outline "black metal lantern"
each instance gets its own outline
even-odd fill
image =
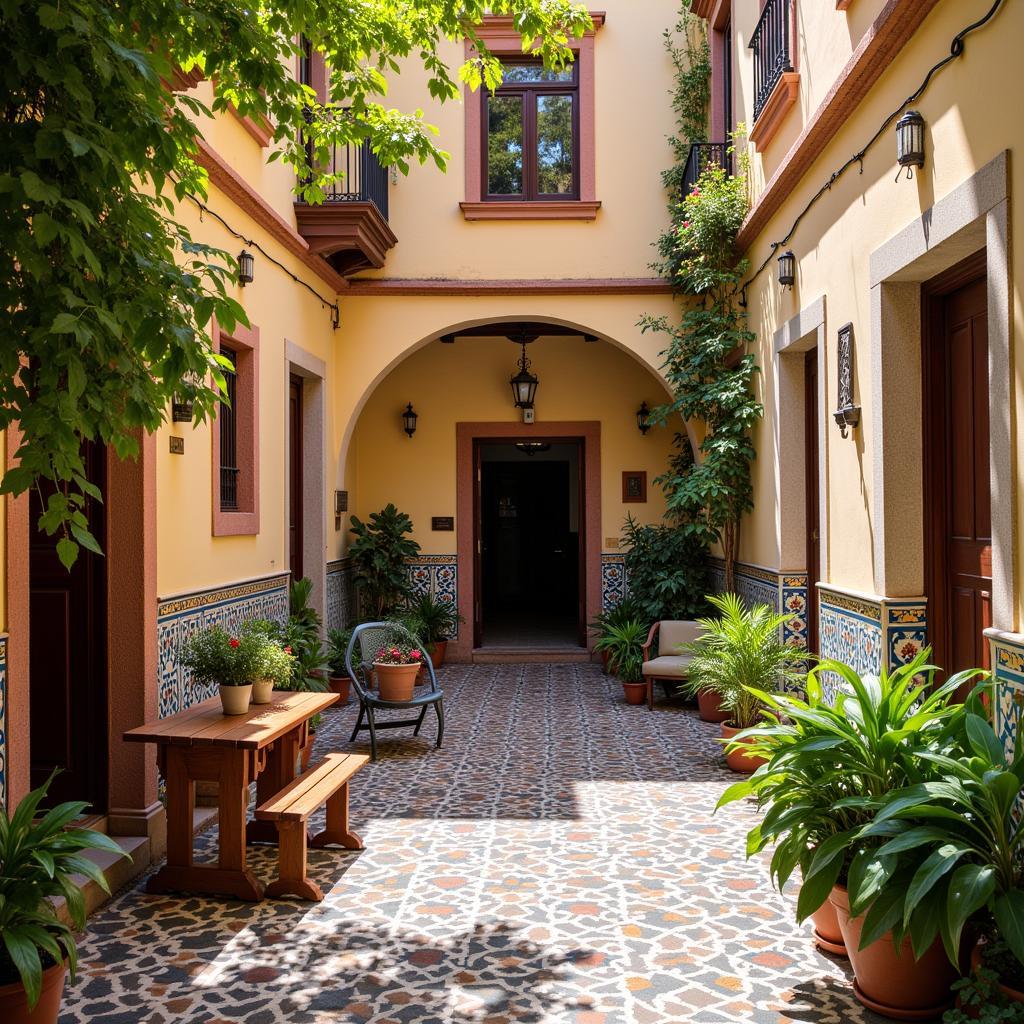
[[[407,404],[406,410],[402,414],[403,429],[409,438],[412,438],[417,428],[418,415],[414,410],[411,402]]]
[[[778,257],[778,280],[781,287],[792,287],[795,282],[795,257],[792,251],[787,250]]]
[[[650,424],[649,419],[650,415],[650,411],[645,400],[643,401],[640,408],[637,410],[636,417],[637,427],[644,436],[650,428]]]
[[[539,381],[537,377],[529,372],[530,362],[526,355],[526,342],[522,341],[522,352],[519,362],[519,372],[510,378],[510,384],[513,393],[515,407],[522,409],[533,409],[535,396]]]
[[[238,256],[238,268],[239,266],[238,278],[240,285],[244,286],[253,282],[254,278],[254,255],[243,249]]]
[[[925,145],[924,138],[925,122],[921,114],[915,110],[907,110],[896,124],[897,156],[900,169],[897,175],[897,181],[906,167],[908,179],[913,177],[913,167],[922,168],[925,160]]]

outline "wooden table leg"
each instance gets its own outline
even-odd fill
[[[193,863],[193,818],[195,785],[189,776],[184,748],[162,747],[161,766],[164,773],[166,788],[167,852],[165,865],[147,882],[147,891],[151,893],[164,893],[175,886],[168,884],[168,878],[190,870]]]
[[[266,895],[275,898],[289,895],[293,895],[306,900],[319,901],[323,900],[323,891],[306,875],[307,859],[307,838],[305,821],[278,821],[275,826],[281,830],[278,856],[279,878],[267,886]]]
[[[269,800],[295,779],[295,767],[303,732],[302,723],[294,729],[277,739],[269,749],[265,767],[257,777],[257,806]],[[250,820],[246,827],[246,841],[250,843],[258,842],[278,844],[278,832],[274,821]]]
[[[310,845],[314,847],[322,847],[334,844],[349,849],[360,850],[365,848],[361,838],[349,829],[349,787],[347,782],[334,794],[328,798],[326,805],[326,828],[311,838]]]

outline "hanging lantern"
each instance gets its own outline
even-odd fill
[[[254,279],[254,255],[243,249],[238,256],[238,280],[241,287],[252,283]]]
[[[897,155],[900,171],[897,175],[897,181],[906,167],[908,179],[913,177],[913,167],[922,168],[925,160],[924,130],[926,125],[921,114],[914,110],[908,110],[899,120],[896,125]]]
[[[778,280],[781,287],[792,287],[795,282],[795,257],[792,251],[787,250],[778,257]]]
[[[533,409],[535,396],[539,381],[537,377],[529,372],[530,362],[526,355],[526,345],[525,340],[522,344],[522,353],[518,364],[519,372],[510,378],[510,384],[514,398],[514,403],[517,408],[524,409]]]
[[[412,438],[417,428],[418,415],[414,410],[411,402],[407,404],[406,410],[402,414],[403,429],[409,438]]]
[[[636,417],[637,427],[644,436],[650,428],[650,424],[649,419],[650,415],[650,411],[645,400],[643,401],[640,408],[637,410]]]

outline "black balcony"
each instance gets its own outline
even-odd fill
[[[751,38],[750,47],[754,52],[754,122],[758,119],[783,74],[793,71],[790,48],[792,0],[768,0]]]
[[[731,173],[731,156],[729,143],[716,143],[699,142],[691,144],[681,183],[682,197],[687,196],[696,184],[702,173],[711,166],[716,165],[724,168],[727,173]]]
[[[367,141],[360,143],[335,144],[323,172],[333,179],[324,188],[324,203],[310,204],[300,200],[295,203],[298,230],[309,243],[311,251],[324,257],[340,274],[347,275],[371,267],[383,267],[387,252],[398,240],[389,226],[388,169],[382,166]]]

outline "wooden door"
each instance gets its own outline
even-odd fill
[[[473,443],[473,572],[473,646],[478,649],[482,644],[482,628],[483,574],[482,567],[483,545],[482,455],[481,442],[476,438]]]
[[[949,672],[977,666],[989,667],[989,647],[982,632],[991,625],[991,594],[992,578],[987,311],[987,287],[975,257],[934,283],[926,297],[925,351],[926,558],[930,637],[936,664]]]
[[[820,417],[818,379],[818,353],[816,348],[806,352],[804,373],[805,393],[805,432],[806,556],[806,564],[808,577],[806,614],[807,628],[807,649],[816,654],[819,650],[818,602],[816,585],[820,578],[820,532],[819,443]]]
[[[55,554],[59,535],[51,537],[34,528],[44,501],[35,489],[30,498],[31,519],[29,548],[30,738],[31,783],[34,788],[44,782],[55,768],[61,769],[50,788],[48,805],[71,800],[88,800],[94,813],[107,810],[107,596],[105,559],[81,549],[77,560],[69,573]],[[103,446],[88,444],[84,450],[88,478],[106,495],[106,453]],[[107,545],[104,504],[88,499],[86,509],[92,533],[103,546]]]
[[[577,441],[578,451],[577,466],[578,478],[575,482],[578,493],[578,553],[577,557],[578,577],[578,609],[577,640],[580,647],[588,647],[587,593],[586,528],[587,516],[586,491],[585,487],[587,447],[584,440]]]
[[[292,374],[289,379],[289,563],[293,581],[303,577],[302,551],[303,540],[303,379]]]

